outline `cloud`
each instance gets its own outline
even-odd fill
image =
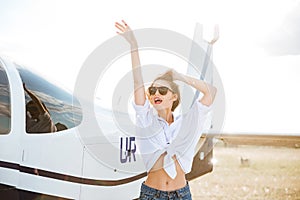
[[[270,34],[268,35],[266,39],[262,44],[265,49],[272,55],[278,56],[289,55],[300,55],[300,11],[299,13],[300,8],[300,4],[298,4],[285,18],[282,23],[281,26],[276,29]]]
[[[0,116],[4,116],[10,118],[11,114],[10,112],[10,108],[9,104],[6,104],[2,102],[0,102]]]

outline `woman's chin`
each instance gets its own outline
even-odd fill
[[[170,107],[160,104],[154,104],[153,106],[157,111],[164,110],[168,109]],[[171,110],[171,107],[170,108]]]
[[[157,110],[162,110],[163,108],[164,107],[160,104],[153,104],[153,107]]]

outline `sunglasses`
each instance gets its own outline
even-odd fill
[[[167,87],[161,86],[163,87],[158,87],[150,86],[148,89],[150,95],[154,95],[156,93],[157,89],[161,95],[166,95],[169,89],[172,93],[173,91]]]

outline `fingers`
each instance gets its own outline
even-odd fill
[[[125,27],[119,23],[117,21],[115,24],[115,27],[121,31],[122,32],[126,31],[125,30]]]
[[[127,26],[128,26],[126,22],[123,20],[122,21],[126,27]]]
[[[123,20],[122,21],[123,24],[121,24],[117,22],[115,22],[115,27],[119,29],[121,32],[125,32],[128,27],[127,23]]]

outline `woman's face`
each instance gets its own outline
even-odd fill
[[[148,97],[150,102],[156,110],[170,109],[171,110],[173,103],[173,102],[177,100],[177,94],[174,94],[170,88],[171,88],[169,83],[167,81],[163,80],[157,80],[152,84],[152,88],[148,89]]]

